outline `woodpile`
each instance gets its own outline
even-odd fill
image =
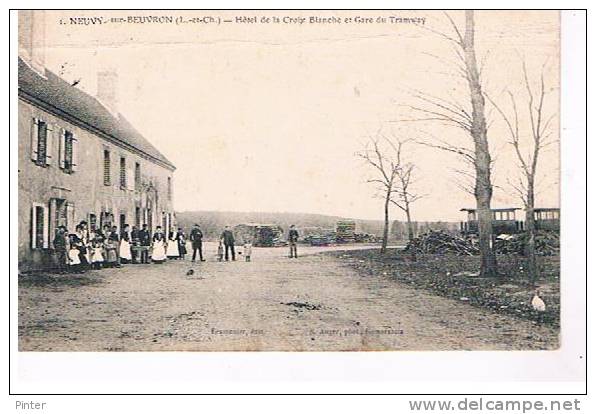
[[[405,249],[406,251],[411,252],[413,248],[416,254],[445,254],[468,255],[470,256],[479,254],[479,248],[473,243],[471,239],[454,235],[442,230],[436,231],[431,230],[409,242]]]
[[[438,254],[479,255],[479,250],[472,237],[460,237],[444,231],[430,231],[410,241],[404,250],[409,251],[414,248],[417,254]],[[527,241],[527,233],[514,234],[504,238],[496,238],[494,248],[497,254],[524,255]],[[552,231],[538,231],[535,238],[536,254],[540,256],[551,256],[559,254],[559,233]]]
[[[336,223],[336,239],[337,243],[355,243],[355,235],[356,225],[355,221],[351,220],[341,220]]]
[[[560,242],[559,233],[555,231],[537,231],[535,237],[535,244],[536,254],[540,256],[549,256],[558,255],[560,250]],[[511,254],[524,255],[527,241],[527,233],[521,233],[505,239],[497,239],[494,246],[497,254]]]
[[[273,224],[259,224],[249,223],[247,224],[240,224],[234,227],[234,233],[238,244],[249,241],[256,247],[271,247],[282,246],[286,244],[283,238],[284,232],[280,226]]]

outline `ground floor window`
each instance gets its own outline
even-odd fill
[[[32,207],[31,222],[31,246],[33,249],[44,248],[49,248],[49,210],[46,205],[39,203],[33,203]]]

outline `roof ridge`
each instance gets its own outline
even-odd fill
[[[96,97],[85,91],[77,88],[50,70],[45,68],[45,78],[28,65],[26,61],[19,57],[19,88],[31,96],[73,117],[92,128],[96,129],[120,142],[133,148],[150,158],[175,170],[174,164],[170,161],[147,139],[140,133],[122,113],[114,114]]]

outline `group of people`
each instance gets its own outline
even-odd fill
[[[140,228],[125,224],[119,233],[116,226],[105,225],[101,228],[89,227],[87,221],[81,221],[76,227],[74,232],[69,235],[65,226],[58,226],[53,243],[58,265],[60,271],[72,270],[76,271],[85,270],[89,268],[119,267],[123,264],[132,263],[162,263],[167,259],[184,259],[187,253],[186,242],[186,236],[182,228],[171,229],[167,238],[161,226],[157,226],[155,232],[151,234],[146,223]]]
[[[198,224],[194,225],[188,237],[182,228],[171,229],[166,236],[161,226],[157,226],[153,235],[149,230],[147,225],[143,224],[141,228],[124,224],[119,233],[116,226],[104,225],[103,228],[89,227],[87,221],[81,221],[76,227],[74,233],[68,234],[65,226],[58,227],[53,243],[60,272],[71,271],[83,271],[90,268],[98,269],[106,267],[119,267],[123,264],[133,264],[162,263],[167,260],[184,260],[187,253],[187,240],[191,242],[192,252],[192,262],[199,260],[204,263],[203,248],[203,234]],[[217,252],[217,261],[236,261],[235,239],[233,232],[226,225],[220,236]],[[292,224],[288,236],[290,248],[290,257],[297,257],[296,243],[298,239],[298,232]],[[252,244],[250,240],[245,240],[242,247],[245,261],[250,262],[252,254]]]

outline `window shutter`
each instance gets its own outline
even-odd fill
[[[54,125],[52,124],[48,124],[47,126],[46,143],[46,155],[45,164],[47,165],[51,165],[53,153],[54,145]]]
[[[43,248],[48,248],[49,246],[49,210],[48,206],[44,206],[43,209]]]
[[[127,186],[128,190],[134,191],[135,189],[135,179],[134,170],[133,168],[129,168],[128,170],[127,177]]]
[[[72,171],[76,171],[78,170],[79,150],[78,145],[79,141],[73,134],[72,139]]]
[[[60,130],[59,145],[59,167],[62,169],[66,168],[65,167],[65,162],[66,144],[65,139],[66,141],[66,133],[65,129],[61,128]]]
[[[36,218],[36,208],[35,203],[31,208],[31,248],[34,249],[37,247],[36,232],[37,225]]]
[[[53,241],[54,237],[55,239],[57,227],[56,226],[57,222],[56,217],[57,219],[57,201],[55,198],[51,198],[49,204],[49,220],[48,225],[50,237]]]
[[[70,232],[74,232],[75,222],[75,206],[73,203],[67,202],[66,207],[67,228]]]
[[[36,118],[32,118],[31,133],[31,159],[36,162],[38,161],[38,126],[39,120]]]

